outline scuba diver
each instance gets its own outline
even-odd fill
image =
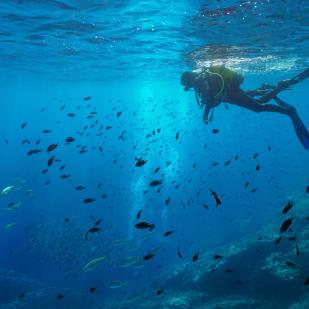
[[[203,120],[207,123],[212,120],[213,114],[209,116],[211,110],[217,106],[222,102],[228,103],[249,109],[255,112],[273,112],[286,115],[291,119],[297,135],[305,149],[309,149],[309,133],[299,116],[295,108],[291,105],[281,100],[277,96],[280,92],[297,83],[309,77],[309,69],[291,79],[285,80],[280,82],[275,86],[264,84],[256,90],[247,91],[243,91],[240,87],[244,79],[241,75],[220,65],[207,68],[203,68],[200,72],[184,72],[181,77],[181,85],[184,86],[184,90],[187,91],[194,88],[196,100],[199,106],[204,107]],[[267,102],[274,100],[276,104],[271,104]]]

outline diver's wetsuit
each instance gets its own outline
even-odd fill
[[[255,112],[273,112],[288,115],[292,121],[295,131],[298,137],[305,149],[309,149],[309,133],[299,116],[295,108],[279,99],[276,94],[285,89],[290,85],[296,84],[298,82],[305,79],[309,74],[309,68],[302,73],[290,80],[279,83],[277,87],[274,87],[259,99],[253,98],[260,95],[257,91],[245,92],[239,88],[242,80],[238,83],[226,83],[223,91],[218,98],[217,95],[222,83],[217,75],[211,74],[206,77],[204,76],[200,76],[196,78],[194,88],[197,100],[200,105],[204,105],[204,113],[203,118],[206,123],[208,122],[208,116],[211,109],[217,106],[222,102],[224,102],[246,108]],[[273,99],[279,105],[271,104],[264,104]]]

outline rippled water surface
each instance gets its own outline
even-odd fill
[[[29,0],[1,1],[0,7],[1,29],[1,42],[0,61],[7,66],[17,69],[27,69],[36,74],[45,73],[52,74],[58,77],[72,79],[89,77],[102,79],[113,76],[159,76],[163,78],[169,77],[181,70],[185,63],[191,67],[211,62],[224,63],[244,71],[253,71],[289,70],[302,67],[307,60],[306,46],[308,38],[308,2],[303,0],[271,1],[266,0],[254,1],[163,1],[105,1],[85,0],[79,1]]]

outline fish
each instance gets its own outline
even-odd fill
[[[88,238],[88,234],[91,233],[96,233],[100,231],[101,229],[101,228],[94,226],[95,227],[91,227],[85,234],[85,240],[89,239]]]
[[[139,210],[136,216],[136,219],[139,219],[143,211],[142,209],[140,210]]]
[[[162,235],[165,237],[169,236],[174,233],[173,232],[172,230],[171,230],[166,232]]]
[[[209,208],[207,204],[203,204],[203,207],[208,210],[209,210]]]
[[[255,171],[259,171],[261,167],[259,166],[261,165],[257,164],[255,169],[257,170]]]
[[[76,140],[72,137],[67,137],[65,140],[65,142],[70,143],[74,142]]]
[[[96,287],[91,287],[89,290],[90,293],[94,293],[96,291]]]
[[[179,258],[183,258],[183,256],[180,250],[180,248],[181,247],[177,246],[177,254]]]
[[[71,176],[70,175],[64,174],[59,177],[62,179],[67,179]]]
[[[290,209],[294,206],[294,203],[292,201],[288,201],[288,204],[283,208],[282,213],[283,214],[284,214],[288,213]]]
[[[53,155],[52,157],[48,159],[47,166],[50,167],[54,162],[55,158]]]
[[[5,226],[5,230],[9,230],[14,228],[16,225],[16,223],[10,223]]]
[[[94,224],[94,226],[98,226],[102,221],[102,219],[98,219]]]
[[[58,294],[57,296],[57,300],[58,298],[59,300],[64,298],[64,295],[62,294]]]
[[[170,197],[168,197],[165,201],[165,205],[168,206],[170,202]]]
[[[87,204],[88,203],[92,203],[96,201],[96,199],[92,198],[87,198],[83,200],[84,201],[82,202]]]
[[[150,253],[146,255],[143,257],[143,260],[146,260],[144,261],[152,259],[155,255],[156,254]]]
[[[51,152],[55,150],[58,146],[58,144],[51,144],[47,147],[46,151],[49,152]]]
[[[222,259],[223,257],[223,256],[216,254],[216,256],[215,254],[213,258],[219,260],[217,259]]]
[[[87,272],[91,271],[95,269],[99,266],[102,265],[100,264],[106,260],[106,256],[101,256],[99,257],[98,257],[90,261],[83,267],[83,271],[86,272]]]
[[[106,282],[106,287],[113,289],[124,288],[128,286],[127,282],[123,281],[120,281],[114,280],[112,281],[111,281],[107,283]]]
[[[7,207],[9,207],[7,208],[11,210],[15,210],[19,208],[20,208],[21,204],[21,202],[11,202],[13,203],[9,203]]]
[[[179,138],[180,131],[179,133],[179,130],[176,134],[175,139],[178,140]]]
[[[250,183],[247,181],[245,184],[245,188],[247,188],[248,187]]]
[[[162,294],[163,292],[164,294],[164,290],[163,289],[159,289],[156,291],[156,295],[158,295],[158,296]]]
[[[198,260],[199,256],[199,252],[195,253],[192,257],[192,261],[195,262]]]
[[[42,131],[42,133],[47,134],[53,132],[51,130],[47,129],[46,129]]]
[[[163,181],[161,180],[154,180],[152,181],[148,184],[152,187],[158,186],[162,184]]]
[[[296,249],[296,253],[299,257],[300,253],[300,252],[297,242],[295,242]]]
[[[222,202],[220,198],[216,192],[211,189],[209,189],[211,193],[211,194],[214,198],[216,202],[216,208],[217,206],[222,204]]]
[[[283,222],[280,228],[280,233],[283,233],[288,230],[288,229],[293,222],[293,221],[295,218],[296,217],[292,217],[288,219]]]
[[[9,144],[7,137],[6,139],[5,137],[4,142],[7,144]]]
[[[157,173],[160,169],[160,167],[157,167],[154,171],[154,173]]]
[[[142,159],[138,159],[135,165],[136,167],[140,167],[146,164],[147,162],[147,161]]]
[[[0,193],[1,196],[5,196],[9,194],[15,187],[16,186],[8,186],[3,189],[2,190]]]
[[[290,267],[296,267],[295,263],[288,261],[287,260],[286,265],[288,265]]]
[[[27,125],[26,121],[25,123],[22,123],[21,125],[21,129],[24,129]]]
[[[88,101],[92,99],[92,96],[87,96],[83,98],[84,101]]]
[[[280,235],[276,240],[275,243],[275,245],[277,245],[281,242],[282,238]]]
[[[307,277],[304,282],[304,285],[307,286],[309,285],[309,277]]]
[[[151,224],[146,222],[140,222],[136,224],[135,223],[135,227],[139,229],[149,229],[149,231],[151,231],[155,228],[155,224]]]
[[[85,189],[85,187],[83,186],[77,186],[76,185],[75,190],[80,191]]]
[[[38,149],[33,149],[27,152],[28,157],[29,156],[34,155],[32,154],[36,154],[42,152],[42,150]]]

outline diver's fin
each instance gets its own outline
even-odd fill
[[[302,121],[299,116],[295,113],[294,112],[292,118],[294,129],[295,127],[295,131],[300,141],[306,150],[308,150],[309,148],[309,133],[307,129]]]

